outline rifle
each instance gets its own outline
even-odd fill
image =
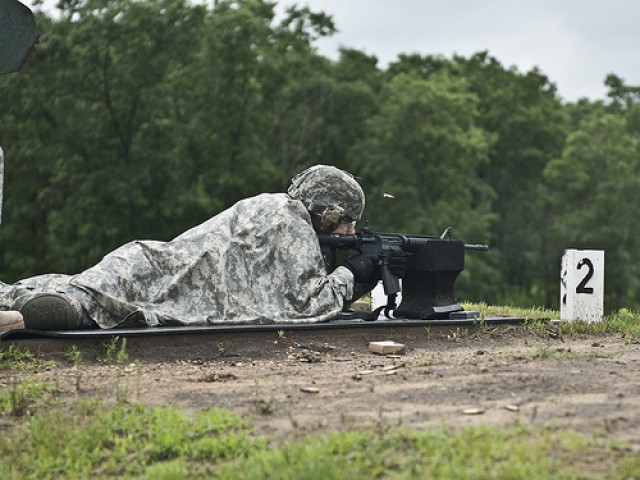
[[[355,235],[325,234],[318,234],[321,249],[325,255],[330,255],[329,267],[331,271],[337,267],[337,250],[353,250],[378,257],[384,291],[387,296],[387,304],[373,312],[367,319],[375,320],[383,308],[385,316],[389,319],[392,309],[396,318],[411,318],[428,319],[447,318],[449,314],[463,309],[456,301],[453,289],[456,278],[464,268],[464,250],[477,251],[486,251],[489,247],[485,244],[467,244],[460,240],[454,240],[451,227],[447,228],[440,236],[426,236],[379,232],[367,226],[361,229]],[[397,294],[401,291],[400,280],[388,270],[388,260],[394,251],[403,251],[407,258],[407,267],[402,286],[402,303],[396,307]]]

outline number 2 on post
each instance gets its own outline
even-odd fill
[[[594,272],[594,268],[593,264],[590,259],[584,258],[579,261],[577,265],[577,269],[579,270],[586,265],[588,269],[587,273],[581,281],[576,288],[576,293],[593,294],[594,290],[592,287],[586,287],[587,283],[593,276]]]

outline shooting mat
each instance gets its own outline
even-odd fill
[[[354,329],[365,331],[369,329],[401,329],[409,327],[442,327],[455,328],[459,326],[471,326],[481,323],[475,318],[455,318],[443,320],[382,319],[374,321],[366,321],[358,319],[339,319],[333,321],[320,323],[306,324],[235,325],[186,326],[131,328],[68,330],[36,330],[28,329],[7,331],[0,334],[0,341],[20,339],[50,338],[69,339],[125,337],[154,337],[184,335],[196,335],[222,333],[226,334],[231,333],[239,335],[246,333],[269,332],[277,333],[280,329],[288,332],[321,331],[335,330],[337,332]],[[520,324],[524,322],[524,318],[516,317],[485,317],[481,322],[486,325],[495,324]]]

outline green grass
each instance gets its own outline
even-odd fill
[[[605,316],[602,322],[592,323],[587,323],[579,321],[575,322],[563,322],[560,326],[563,333],[568,335],[575,334],[619,334],[631,342],[635,340],[640,340],[640,312],[632,312],[624,308],[615,313]]]
[[[569,360],[592,360],[606,357],[596,352],[577,353],[570,350],[572,349],[558,348],[554,348],[547,345],[542,345],[537,348],[537,350],[533,353],[532,358],[537,359]]]
[[[41,404],[57,392],[57,388],[53,382],[45,381],[36,381],[26,378],[21,381],[14,381],[10,386],[0,389],[0,416],[10,415],[18,417],[31,414]]]
[[[69,410],[56,407],[41,410],[0,437],[0,477],[4,479],[23,478],[128,478],[170,479],[190,478],[253,479],[415,479],[431,478],[452,479],[491,479],[638,478],[640,474],[640,459],[631,451],[615,443],[592,437],[583,437],[572,431],[517,425],[507,428],[473,427],[454,432],[443,429],[420,431],[404,428],[380,428],[312,436],[301,440],[274,444],[257,437],[248,421],[230,412],[215,409],[199,411],[189,415],[174,408],[148,408],[141,405],[120,403],[109,407],[97,402],[82,401]]]
[[[107,406],[95,401],[82,401],[69,410],[58,407],[43,408],[12,431],[0,437],[0,478],[101,478],[143,475],[147,470],[178,459],[189,466],[189,471],[197,471],[204,462],[215,464],[246,456],[263,446],[262,441],[251,436],[248,423],[235,414],[220,410],[201,411],[190,417],[178,409],[164,408],[147,408],[141,405],[120,403],[113,406]]]
[[[0,370],[7,369],[11,371],[16,371],[26,373],[37,371],[38,369],[55,365],[55,362],[51,361],[46,361],[39,358],[27,349],[23,349],[12,344],[5,348],[0,348]]]
[[[615,445],[586,440],[572,432],[563,432],[517,426],[505,429],[486,427],[472,427],[453,433],[445,429],[425,431],[402,429],[382,433],[375,430],[339,433],[315,438],[305,442],[292,443],[270,450],[262,450],[246,459],[240,470],[237,465],[222,464],[220,470],[220,478],[237,479],[314,479],[427,478],[450,479],[515,478],[529,479],[594,478],[599,473],[601,478],[626,478],[640,473],[640,462],[629,452],[623,450],[616,451]],[[604,463],[593,469],[593,457],[602,459]],[[613,455],[612,461],[604,461],[609,455]]]
[[[619,334],[629,341],[634,343],[640,340],[640,312],[634,312],[622,307],[618,312],[612,313],[605,316],[602,322],[589,323],[581,321],[552,323],[562,335],[586,334],[598,335],[609,334]],[[522,308],[506,306],[493,306],[482,303],[467,303],[462,305],[467,310],[480,312],[481,319],[488,316],[513,316],[525,319],[525,324],[530,327],[543,329],[552,320],[557,320],[561,317],[558,311],[540,308]]]
[[[18,417],[31,414],[40,405],[57,392],[57,388],[54,382],[50,381],[35,380],[31,378],[32,374],[44,368],[50,368],[56,364],[52,361],[46,361],[39,358],[27,349],[23,349],[9,344],[8,348],[0,348],[0,371],[6,370],[9,374],[1,384],[0,391],[0,416],[13,416]]]
[[[492,316],[510,316],[522,318],[526,320],[539,320],[558,319],[560,315],[557,311],[541,308],[524,308],[509,306],[500,306],[488,305],[485,303],[462,303],[461,305],[468,311],[476,311],[480,312],[481,317]]]

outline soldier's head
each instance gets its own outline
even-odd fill
[[[322,165],[315,165],[302,172],[292,179],[292,183],[287,192],[291,198],[301,201],[312,215],[314,227],[318,232],[354,233],[354,222],[361,218],[365,204],[365,196],[363,190],[351,174],[345,171],[332,166]]]

